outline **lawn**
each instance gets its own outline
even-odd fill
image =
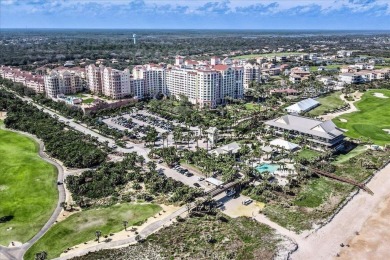
[[[91,103],[96,99],[92,98],[85,98],[87,99],[83,99],[82,103],[85,104],[90,104]]]
[[[308,149],[309,148],[305,148],[299,151],[297,156],[299,157],[297,158],[303,159],[310,160],[315,158],[319,156],[320,154],[320,153],[314,150]]]
[[[261,57],[278,57],[282,56],[297,55],[303,54],[305,53],[295,52],[281,52],[279,53],[274,53],[258,54],[254,54],[244,55],[232,57],[232,59],[249,59]]]
[[[153,204],[119,204],[113,206],[102,208],[95,208],[79,212],[72,215],[66,219],[51,227],[45,235],[26,252],[24,259],[34,259],[34,257],[37,252],[46,251],[49,259],[57,257],[65,250],[69,247],[95,239],[95,231],[99,229],[102,233],[102,240],[104,240],[103,236],[112,233],[117,232],[124,229],[123,225],[123,221],[128,220],[128,227],[140,225],[148,218],[156,214],[161,210],[160,206]]]
[[[35,141],[23,135],[0,129],[0,218],[4,218],[0,221],[0,244],[6,246],[12,241],[26,242],[34,236],[44,225],[51,215],[55,208],[58,198],[58,194],[56,185],[57,171],[55,167],[41,159],[37,154],[38,146]]]
[[[376,144],[381,145],[390,143],[390,135],[382,129],[390,129],[390,98],[378,98],[373,95],[375,93],[381,93],[388,97],[390,97],[390,90],[370,90],[365,93],[360,101],[355,104],[359,111],[342,115],[334,119],[333,122],[340,128],[348,130],[345,135],[352,138],[368,138]],[[340,118],[347,120],[347,122],[341,122]]]
[[[341,92],[335,92],[319,98],[317,100],[320,104],[320,105],[309,112],[310,115],[317,116],[325,114],[326,111],[329,111],[337,108],[342,106],[345,102],[340,98]]]

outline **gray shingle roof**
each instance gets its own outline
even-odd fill
[[[332,121],[327,121],[323,122],[319,120],[292,115],[284,115],[284,116],[271,120],[265,122],[265,124],[270,126],[282,128],[287,130],[291,130],[300,132],[306,134],[323,138],[329,139],[333,139],[343,134],[343,132],[338,128],[336,126]]]

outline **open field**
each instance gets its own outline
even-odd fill
[[[250,59],[260,57],[276,57],[292,55],[298,55],[303,54],[305,53],[295,52],[281,52],[279,53],[275,53],[257,54],[253,54],[237,56],[232,57],[232,59]]]
[[[120,204],[104,208],[95,208],[76,213],[66,219],[51,227],[45,235],[26,252],[25,259],[34,259],[35,253],[42,251],[47,251],[49,260],[51,258],[58,257],[62,252],[68,248],[94,239],[96,230],[100,230],[102,233],[101,241],[104,240],[103,236],[119,231],[123,229],[123,221],[128,221],[128,227],[139,225],[148,218],[154,215],[161,210],[160,206],[153,204]]]
[[[256,259],[273,259],[280,240],[271,228],[245,217],[241,217],[232,219],[224,215],[219,217],[212,216],[196,217],[189,218],[163,229],[147,238],[146,242],[124,248],[98,251],[87,255],[75,258],[75,260],[110,259],[121,260],[133,259],[134,255],[143,255],[137,259],[239,259],[243,260]]]
[[[318,116],[323,114],[327,111],[335,109],[343,105],[344,101],[340,99],[341,92],[338,91],[322,97],[317,99],[316,99],[320,104],[320,105],[309,112],[310,115]]]
[[[334,119],[334,123],[340,128],[348,130],[345,135],[352,138],[368,138],[377,145],[382,145],[390,143],[390,135],[382,129],[390,129],[390,102],[388,98],[381,98],[374,96],[374,93],[380,93],[387,97],[390,97],[390,90],[369,90],[361,97],[363,98],[354,105],[360,110],[349,114],[345,114]],[[343,122],[339,119],[343,119]]]
[[[12,241],[26,242],[34,236],[44,225],[49,218],[55,208],[58,197],[56,182],[57,175],[55,167],[41,159],[37,153],[38,149],[38,145],[30,138],[7,130],[0,129],[0,218],[4,218],[0,221],[0,244],[7,246]],[[0,120],[0,126],[3,124]]]

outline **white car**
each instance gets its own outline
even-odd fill
[[[200,177],[199,176],[198,181],[202,181],[206,179],[204,177]]]
[[[251,199],[247,199],[243,201],[242,204],[244,205],[248,205],[254,201]]]

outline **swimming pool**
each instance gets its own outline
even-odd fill
[[[279,166],[275,164],[271,164],[265,163],[266,164],[262,164],[256,167],[256,169],[259,173],[268,172],[272,173],[279,169]]]

